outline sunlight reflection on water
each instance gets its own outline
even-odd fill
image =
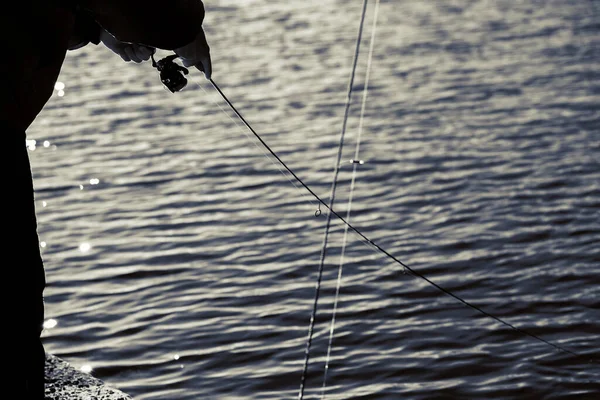
[[[198,83],[173,96],[163,88],[150,64],[125,65],[101,46],[91,46],[69,54],[53,97],[28,134],[36,191],[39,232],[47,273],[45,343],[48,351],[81,366],[93,366],[93,374],[141,399],[244,398],[279,399],[297,396],[325,217],[315,218],[316,203],[283,175],[198,73],[191,78]],[[481,1],[382,2],[360,158],[352,221],[383,247],[419,271],[485,309],[575,351],[592,356],[598,347],[600,310],[597,266],[600,259],[600,189],[599,30],[589,2]],[[327,398],[481,398],[548,397],[573,393],[593,394],[598,369],[495,325],[411,277],[353,236],[348,248]],[[324,199],[328,196],[360,9],[359,2],[220,1],[207,5],[206,29],[213,50],[215,79],[272,148]],[[309,375],[309,397],[320,387],[343,226],[336,222],[333,227]],[[352,104],[347,145],[342,160],[352,160],[359,103]],[[348,165],[340,171],[339,212],[343,213],[352,168]],[[359,77],[365,76],[366,56],[359,59]]]

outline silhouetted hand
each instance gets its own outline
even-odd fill
[[[204,31],[201,28],[194,41],[187,45],[174,50],[177,55],[182,59],[182,62],[185,67],[193,66],[204,73],[207,79],[211,79],[212,69],[210,53],[210,49],[206,39]]]
[[[132,61],[136,63],[141,63],[142,61],[146,61],[155,53],[156,49],[146,46],[133,43],[122,42],[103,29],[100,35],[100,39],[105,46],[118,55],[126,62]]]

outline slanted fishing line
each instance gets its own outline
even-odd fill
[[[332,210],[334,205],[338,179],[340,169],[344,143],[352,97],[354,82],[360,51],[360,47],[364,25],[368,0],[364,0],[362,10],[351,71],[348,86],[344,114],[338,147],[337,157],[333,173],[333,177],[331,186],[329,203],[327,209]],[[305,359],[302,373],[298,399],[302,400],[304,396],[310,356],[310,351],[313,337],[315,321],[319,302],[322,278],[327,251],[328,239],[331,225],[332,213],[328,211],[320,256],[314,301],[310,319],[305,352]]]
[[[414,276],[423,280],[441,292],[453,298],[468,307],[520,333],[554,348],[565,353],[581,358],[585,358],[584,356],[548,341],[534,334],[513,325],[501,318],[496,316],[469,302],[433,281],[421,273],[415,270],[403,262],[383,248],[364,234],[357,228],[351,224],[341,215],[333,209],[329,208],[327,203],[319,196],[292,170],[285,163],[256,132],[226,96],[212,78],[208,79],[225,101],[248,128],[266,148],[267,150],[296,180],[303,187],[323,206],[365,242],[404,268],[404,270]],[[593,359],[589,362],[597,362],[597,360]]]
[[[294,178],[303,187],[323,206],[365,242],[405,269],[410,274],[423,280],[441,292],[453,298],[468,307],[520,333],[543,343],[565,353],[584,359],[584,356],[569,350],[561,346],[548,341],[538,336],[523,329],[519,328],[471,303],[431,280],[424,275],[410,267],[369,238],[357,228],[351,224],[341,215],[333,209],[329,208],[327,203],[319,196],[292,170],[284,162],[256,132],[226,96],[211,77],[209,80],[225,101],[248,128],[265,147],[268,151]],[[597,360],[589,360],[592,362],[597,362]]]
[[[398,264],[403,267],[404,271],[409,273],[423,280],[443,293],[453,298],[466,306],[511,329],[565,353],[584,359],[584,356],[547,340],[524,329],[519,328],[501,318],[496,316],[469,302],[433,281],[407,265],[369,238],[333,209],[333,204],[330,206],[315,193],[271,148],[252,127],[223,92],[212,78],[207,78],[231,109],[244,124],[249,131],[257,138],[264,147],[285,169],[289,174],[317,200],[319,208],[315,214],[317,217],[321,212],[320,206],[323,205],[328,211],[328,222],[332,214],[336,216],[345,226],[359,236],[366,244],[371,246]],[[296,184],[280,169],[280,170],[296,188]],[[588,358],[588,362],[597,364],[598,360]],[[302,382],[299,398],[302,399],[302,394],[304,385]],[[352,160],[352,164],[363,163],[358,160]],[[233,120],[229,114],[219,106],[223,112],[224,112]],[[362,26],[364,18],[364,14],[361,19],[361,26]],[[311,326],[314,322],[314,316],[311,320]],[[204,92],[204,87],[198,84]],[[339,168],[339,159],[336,168]],[[239,126],[235,121],[235,125]],[[306,346],[309,348],[310,344]]]
[[[265,148],[258,145],[247,132],[248,128],[255,136],[258,136],[247,123],[242,117],[242,119],[247,129],[243,129],[236,120],[234,120],[231,116],[218,102],[214,101],[214,102],[221,110],[246,136],[265,156],[281,173],[299,192],[306,201],[313,205],[315,204],[314,200],[307,196],[296,183],[296,181],[287,175],[285,170],[281,168],[282,164],[287,170],[287,172],[292,172],[277,156],[279,164],[272,160]],[[204,93],[208,95],[208,93],[200,83],[194,82]],[[320,215],[320,202],[318,213],[315,213],[316,216]],[[294,179],[298,180],[298,178],[294,174]],[[236,115],[240,116],[234,108]],[[211,79],[211,84],[215,85],[215,84]],[[261,140],[262,145],[266,144]],[[232,105],[229,102],[230,108]],[[271,154],[275,154],[272,151]]]
[[[376,0],[374,9],[374,13],[369,48],[362,101],[357,134],[354,157],[351,161],[353,167],[352,172],[349,195],[347,205],[346,220],[350,223],[352,204],[358,166],[363,164],[359,159],[360,146],[364,123],[364,116],[366,108],[371,69],[379,10],[380,0]],[[335,292],[327,351],[325,363],[321,393],[321,399],[325,399],[325,392],[326,386],[334,334],[336,318],[342,278],[345,254],[348,236],[348,225],[344,223],[344,231]]]

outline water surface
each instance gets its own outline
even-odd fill
[[[594,398],[599,392],[600,366],[586,361],[600,355],[600,5],[597,1],[503,0],[395,1],[381,2],[360,156],[366,163],[358,169],[351,221],[372,239],[411,267],[458,295],[517,326],[584,356],[567,355],[484,317],[411,275],[352,235],[348,242],[326,394],[328,399],[538,398]],[[150,64],[126,64],[104,47],[92,45],[69,54],[59,80],[65,84],[64,96],[55,95],[28,133],[37,146],[30,151],[35,181],[40,234],[47,273],[47,318],[57,322],[42,334],[47,350],[139,399],[289,399],[297,397],[326,217],[315,218],[316,201],[289,182],[199,73],[192,73],[190,87],[174,96],[164,89]],[[362,4],[356,1],[214,1],[207,1],[206,31],[212,48],[215,80],[278,155],[324,199],[328,197],[341,129],[347,88]],[[337,222],[332,226],[305,398],[319,398],[344,227]],[[370,2],[342,160],[353,159],[374,6]],[[346,162],[340,172],[336,208],[345,214],[352,168]]]

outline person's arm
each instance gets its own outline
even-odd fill
[[[141,44],[166,50],[173,50],[184,46],[194,41],[201,30],[201,25],[205,16],[204,6],[201,0],[175,0],[159,2],[136,0],[79,0],[79,6],[91,13],[100,26],[110,33],[120,41]]]
[[[210,51],[202,26],[205,13],[204,6],[201,0],[173,0],[163,3],[138,0],[81,0],[77,3],[81,8],[89,12],[104,30],[111,34],[119,42],[130,43],[143,46],[175,51],[182,59],[185,66],[193,66],[202,71],[207,78],[211,78],[212,70]],[[137,55],[138,60],[148,59]],[[133,56],[129,55],[129,59],[136,60]]]
[[[73,32],[69,41],[68,50],[72,51],[84,47],[90,43],[97,45],[102,43],[125,61],[128,62],[132,61],[138,63],[148,60],[155,51],[155,48],[151,48],[143,45],[120,41],[111,34],[101,27],[89,12],[74,6],[73,11],[75,15],[75,23],[73,28]]]
[[[98,45],[101,40],[102,29],[96,21],[88,12],[80,10],[75,10],[75,23],[73,28],[73,32],[69,41],[69,50],[75,50],[83,47],[90,43]]]

